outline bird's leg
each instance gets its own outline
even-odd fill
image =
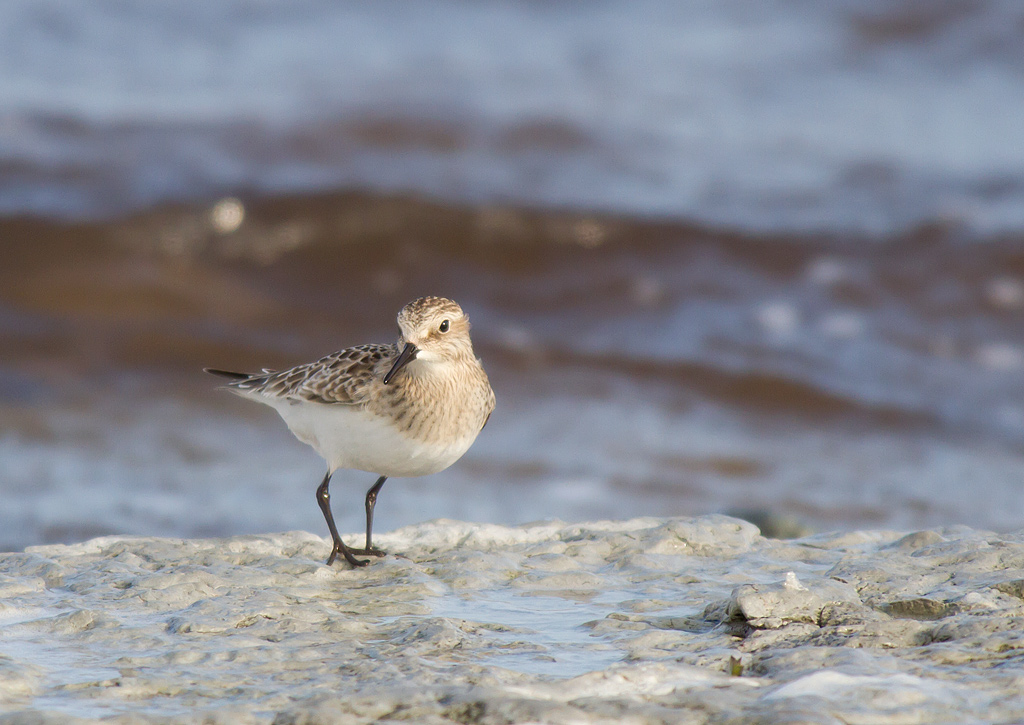
[[[364,549],[360,550],[353,550],[358,553],[375,556],[385,556],[386,552],[372,547],[372,529],[374,510],[378,494],[381,488],[387,479],[383,474],[367,492],[365,500],[366,520],[366,545]]]
[[[326,563],[330,567],[339,553],[354,567],[366,566],[370,561],[356,559],[342,541],[337,531],[330,506],[330,496],[328,488],[331,475],[329,470],[323,481],[317,489],[317,500],[325,518],[333,540],[333,549]]]

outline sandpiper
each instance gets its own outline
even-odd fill
[[[331,565],[340,553],[353,567],[368,564],[353,554],[385,555],[371,544],[373,513],[379,491],[388,477],[407,477],[431,474],[447,469],[467,451],[488,420],[496,401],[483,367],[473,352],[468,317],[454,300],[427,296],[404,305],[397,318],[401,334],[396,344],[370,344],[347,348],[312,362],[281,371],[265,370],[254,375],[207,368],[207,372],[232,379],[226,389],[275,408],[298,439],[314,448],[327,462],[328,469],[316,496],[334,542],[327,564]],[[341,468],[368,471],[380,476],[365,495],[366,547],[350,550],[339,537],[331,512],[328,486],[334,472]]]

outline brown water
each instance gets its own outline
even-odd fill
[[[184,0],[159,7],[145,0],[84,0],[71,6],[44,2],[0,2],[0,545],[7,548],[109,532],[184,536],[324,528],[312,496],[322,464],[268,411],[217,391],[199,369],[285,367],[355,343],[394,340],[396,310],[419,294],[451,295],[473,316],[475,342],[498,392],[498,411],[465,460],[437,477],[388,483],[377,514],[383,529],[438,516],[497,522],[718,512],[773,513],[811,527],[974,525],[1008,530],[1024,526],[1024,95],[1021,91],[1024,5],[1014,0],[895,0],[545,3],[309,0],[280,4],[243,0]],[[366,475],[348,474],[335,497],[341,527],[358,531]],[[237,195],[245,207],[216,204]]]
[[[4,350],[0,391],[1,542],[5,548],[114,531],[185,536],[323,527],[312,497],[323,463],[293,439],[273,412],[215,390],[202,365],[247,369],[293,365],[349,344],[395,339],[394,314],[408,300],[428,292],[457,298],[472,317],[474,341],[498,395],[498,409],[476,445],[458,465],[433,477],[388,482],[378,514],[382,530],[435,516],[497,522],[748,511],[786,516],[812,528],[915,527],[957,522],[1004,529],[1022,527],[1024,329],[1024,256],[1014,240],[964,243],[952,231],[932,226],[884,243],[855,238],[755,237],[687,225],[591,214],[443,204],[412,198],[347,194],[254,201],[237,231],[217,231],[215,207],[168,208],[106,223],[64,224],[41,220],[0,222],[7,258],[0,275],[0,344]],[[359,530],[361,493],[373,480],[368,474],[342,473],[335,498],[342,529]]]

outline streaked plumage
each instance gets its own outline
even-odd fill
[[[328,463],[328,473],[321,487],[321,506],[334,536],[326,485],[336,469],[345,468],[369,471],[382,477],[367,496],[367,553],[374,553],[370,540],[373,505],[384,478],[426,475],[446,469],[466,452],[490,416],[496,402],[486,374],[472,350],[468,318],[453,300],[429,296],[409,303],[397,315],[401,336],[395,345],[368,344],[344,349],[318,360],[278,372],[267,370],[253,375],[208,369],[212,373],[233,378],[226,388],[242,396],[269,405],[278,411],[296,437],[313,447]],[[335,548],[328,563],[340,552],[353,564],[359,564],[335,535]]]

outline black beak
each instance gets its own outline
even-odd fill
[[[383,379],[383,382],[386,386],[403,367],[416,358],[418,350],[415,345],[411,343],[407,343],[401,352],[393,365]]]

